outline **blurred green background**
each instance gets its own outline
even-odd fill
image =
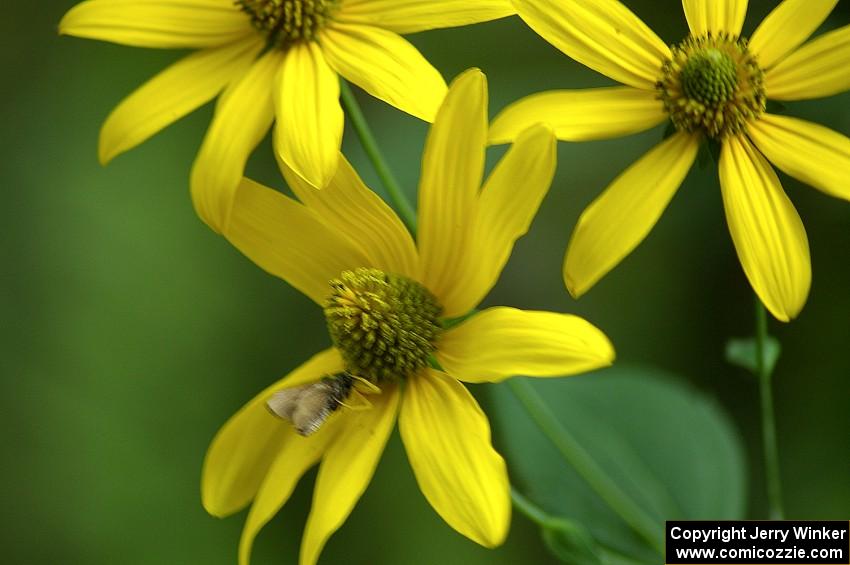
[[[215,431],[246,399],[329,343],[320,311],[307,299],[254,266],[196,219],[186,190],[190,166],[212,112],[209,104],[103,169],[96,161],[97,131],[113,105],[180,54],[57,37],[56,25],[73,0],[6,3],[2,20],[2,175],[5,198],[2,214],[4,272],[2,293],[3,459],[0,484],[4,492],[0,543],[7,563],[233,563],[244,514],[223,521],[205,515],[198,497],[202,456]],[[651,364],[677,373],[728,411],[744,443],[749,470],[748,518],[765,517],[756,383],[722,359],[725,340],[753,332],[752,297],[727,234],[715,169],[694,169],[649,239],[585,297],[576,302],[565,293],[561,277],[563,251],[579,213],[615,175],[661,138],[662,127],[626,139],[580,144],[560,143],[558,176],[529,235],[521,241],[488,303],[579,313],[604,329],[616,345],[619,361]],[[800,318],[790,325],[770,324],[784,347],[775,380],[780,452],[788,517],[804,519],[846,519],[850,508],[848,380],[850,376],[850,205],[781,177],[807,227],[815,273],[811,296]],[[444,525],[419,493],[396,434],[363,500],[323,553],[324,563],[550,563],[533,525],[516,513],[508,543],[494,552],[480,548]],[[562,56],[515,17],[467,28],[422,33],[409,37],[448,79],[472,65],[482,68],[489,78],[492,115],[516,98],[545,89],[605,85],[608,80]],[[426,126],[359,92],[377,136],[404,185],[414,191]],[[254,564],[295,561],[312,489],[312,473],[256,542]],[[634,0],[627,2],[666,42],[680,41],[687,28],[678,1]],[[826,99],[788,104],[788,112],[850,134],[850,93]],[[268,138],[249,163],[250,176],[280,188]],[[344,149],[372,187],[380,187],[352,132],[346,131]],[[824,29],[850,24],[850,1],[841,0]],[[776,3],[751,1],[745,35]]]

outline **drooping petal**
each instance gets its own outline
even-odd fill
[[[418,255],[412,237],[396,214],[379,196],[365,185],[344,155],[340,155],[340,161],[337,173],[325,189],[317,190],[297,175],[283,163],[279,162],[282,173],[295,194],[305,205],[317,214],[332,228],[349,237],[352,241],[357,242],[369,258],[371,265],[386,272],[400,274],[416,280],[419,276],[418,265]]]
[[[764,157],[743,137],[733,137],[723,143],[719,165],[720,179],[727,221],[741,264],[754,290],[767,308],[778,320],[787,321],[797,316],[805,303],[811,283],[811,271],[809,249],[806,233],[798,214],[782,188],[779,179]]]
[[[607,337],[592,324],[576,316],[549,312],[527,311],[504,307],[495,307],[484,311],[445,332],[441,338],[436,356],[441,365],[449,375],[466,382],[498,382],[514,375],[547,377],[572,375],[610,365],[614,359],[614,349]]]
[[[449,292],[450,302],[457,304],[460,311],[467,311],[477,306],[495,284],[510,255],[516,240],[526,233],[539,207],[551,184],[557,161],[556,140],[551,130],[544,125],[538,125],[522,133],[514,144],[497,165],[486,182],[479,199],[470,261],[474,261],[466,271],[468,278],[457,283]]]
[[[835,197],[850,200],[850,138],[828,128],[806,121],[784,116],[765,114],[758,120],[752,122],[748,130],[749,135],[761,152],[775,165],[787,174],[796,178]]]
[[[490,143],[503,143],[512,141],[523,131],[536,123],[545,123],[553,128],[558,139],[570,141],[581,141],[612,138],[627,135],[648,129],[664,121],[668,116],[655,92],[627,87],[612,87],[578,90],[552,91],[531,95],[512,104],[500,112],[491,125],[489,136]]]
[[[327,540],[344,522],[365,490],[369,483],[395,423],[400,395],[397,385],[383,386],[381,394],[370,398],[373,406],[368,410],[346,412],[344,422],[340,422],[338,434],[326,451],[321,463],[315,485],[312,508],[304,532],[299,561],[300,565],[315,565]]]
[[[504,460],[492,447],[488,420],[473,397],[461,383],[443,373],[430,369],[424,373],[408,380],[399,418],[400,433],[420,489],[433,508],[452,528],[472,540],[486,547],[495,547],[503,542],[509,526],[511,511],[508,479]]]
[[[99,157],[101,163],[106,164],[114,157],[132,148],[213,98],[233,79],[245,72],[264,44],[259,38],[250,38],[225,46],[201,50],[185,57],[158,74],[127,97],[111,112],[100,132]]]
[[[661,70],[662,62],[672,55],[666,44],[632,12],[617,0],[513,0],[518,13],[527,24],[551,44],[575,60],[619,82],[639,88],[653,90]]]
[[[573,233],[567,252],[564,267],[564,277],[568,289],[575,298],[582,295],[636,247],[646,236],[655,224],[684,179],[696,157],[700,141],[697,136],[681,131],[661,143],[628,168],[583,212]]]
[[[477,0],[473,2],[466,0],[346,0],[337,17],[342,21],[369,24],[402,34],[408,34],[426,30],[462,26],[497,19],[516,13],[509,0]]]
[[[284,378],[267,388],[256,396],[227,421],[212,440],[204,461],[201,484],[202,503],[209,514],[221,517],[234,513],[247,505],[255,495],[273,461],[286,441],[292,438],[291,425],[271,415],[265,405],[266,400],[277,390],[318,380],[325,375],[338,373],[343,370],[343,362],[337,350],[330,348],[316,355]]]
[[[265,135],[272,123],[274,114],[271,94],[274,77],[282,62],[282,54],[277,51],[270,51],[255,62],[241,78],[231,84],[219,98],[215,114],[193,166],[191,176],[191,189],[194,205],[201,218],[216,232],[220,232],[227,223],[235,191],[242,178],[247,160],[253,150]]]
[[[447,90],[445,82],[440,74],[413,45],[395,33],[377,27],[334,23],[322,33],[322,47],[329,64],[342,76],[378,98],[414,116],[429,122],[433,120]]]
[[[768,71],[765,76],[765,88],[769,98],[781,100],[797,100],[824,97],[850,90],[850,74],[847,70],[850,66],[850,24],[820,36],[798,49]]]
[[[437,296],[444,308],[443,314],[448,317],[463,314],[462,305],[450,302],[449,294],[466,275],[465,269],[471,269],[472,262],[469,258],[473,233],[476,201],[483,174],[487,128],[487,89],[486,78],[479,70],[473,69],[464,73],[454,81],[428,135],[424,152],[419,192],[419,234],[418,239],[421,261],[422,282]]]
[[[339,276],[342,271],[371,266],[368,257],[352,240],[326,225],[315,212],[278,192],[247,179],[243,179],[236,193],[230,220],[222,233],[233,245],[259,266],[270,273],[283,279],[322,306],[330,293],[329,281]]]
[[[783,0],[761,23],[752,35],[749,42],[749,48],[758,58],[759,65],[763,68],[769,68],[804,42],[825,20],[836,4],[838,0]]]
[[[339,429],[345,422],[330,421],[310,437],[302,437],[287,423],[286,437],[273,462],[269,467],[259,488],[245,523],[239,543],[239,565],[249,565],[253,542],[259,532],[274,516],[289,498],[302,475],[319,461],[328,446],[338,434]]]
[[[343,131],[344,117],[339,101],[339,77],[326,62],[321,49],[315,42],[295,44],[288,51],[275,89],[276,127],[275,143],[278,154],[289,167],[315,187],[324,188],[336,172]]]
[[[740,35],[747,10],[748,0],[683,0],[682,2],[685,13],[692,35],[699,36],[710,32],[715,35],[721,32],[726,32],[735,36]]]
[[[235,3],[225,0],[88,0],[78,4],[66,13],[59,25],[59,33],[141,47],[162,48],[199,48],[222,45],[255,33],[250,24],[250,19],[236,7]]]

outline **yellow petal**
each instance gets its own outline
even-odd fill
[[[225,46],[198,51],[185,57],[158,74],[127,97],[111,113],[100,131],[99,158],[101,163],[106,164],[113,158],[143,142],[151,136],[215,97],[231,80],[245,72],[264,44],[257,38],[249,36],[249,39]]]
[[[612,138],[627,135],[648,129],[664,121],[668,116],[655,92],[627,87],[612,87],[577,90],[551,91],[532,95],[510,105],[499,113],[490,128],[490,143],[502,143],[513,141],[520,132],[537,123],[546,123],[553,128],[558,139],[570,141],[581,141]]]
[[[824,21],[836,4],[838,0],[783,0],[761,23],[750,38],[749,48],[758,58],[759,65],[763,68],[768,68],[772,66],[806,40]],[[768,95],[773,97],[769,90]]]
[[[239,565],[249,565],[253,542],[259,532],[274,516],[287,501],[302,475],[316,463],[336,436],[340,426],[345,425],[344,421],[331,420],[310,437],[302,437],[295,432],[291,425],[287,423],[286,437],[276,454],[274,461],[269,467],[255,497],[242,532],[239,545]]]
[[[653,90],[661,70],[662,63],[671,56],[670,50],[662,40],[635,15],[617,0],[513,0],[518,13],[527,24],[551,44],[575,60],[619,82],[639,88]]]
[[[487,86],[485,77],[478,69],[472,69],[459,76],[453,83],[428,134],[424,152],[419,192],[419,234],[418,238],[422,267],[423,283],[437,296],[444,308],[444,315],[449,317],[464,314],[463,305],[451,302],[448,295],[465,276],[465,270],[472,269],[471,252],[476,200],[483,174],[487,131]]]
[[[836,30],[825,33],[797,50],[768,71],[765,76],[765,87],[769,98],[781,100],[796,100],[823,97],[850,90],[850,73],[847,69],[850,65],[850,26],[845,26]]]
[[[447,90],[445,82],[440,74],[421,54],[413,45],[395,33],[376,27],[335,23],[322,33],[322,46],[328,62],[339,74],[376,97],[418,118],[432,122]]]
[[[66,13],[59,25],[59,33],[141,47],[166,48],[198,48],[222,45],[255,33],[250,24],[250,19],[236,7],[234,3],[226,0],[88,0],[78,4]]]
[[[436,358],[449,375],[466,382],[498,382],[514,375],[546,377],[572,375],[610,365],[614,359],[614,349],[607,337],[590,323],[576,316],[549,312],[527,311],[504,307],[496,307],[485,310],[446,332],[440,340]]]
[[[473,397],[461,383],[443,373],[431,369],[408,380],[399,418],[400,433],[420,489],[433,508],[452,528],[472,540],[486,547],[494,547],[503,543],[509,527],[511,511],[508,479],[504,460],[492,447],[488,420]]]
[[[473,248],[466,271],[468,278],[457,283],[448,294],[450,302],[460,305],[458,309],[466,311],[477,306],[495,284],[510,255],[516,240],[526,233],[540,205],[550,186],[555,171],[557,158],[555,137],[547,126],[538,125],[522,133],[514,144],[493,170],[480,195],[473,239]]]
[[[471,2],[467,0],[346,0],[337,16],[340,20],[372,25],[402,34],[408,34],[426,30],[462,26],[475,23],[493,20],[511,15],[515,12],[509,0],[478,0]]]
[[[723,143],[719,165],[720,179],[728,226],[742,266],[754,290],[770,312],[780,321],[789,321],[799,313],[806,301],[811,281],[809,247],[804,227],[793,205],[785,194],[775,173],[762,155],[743,137],[733,137]]]
[[[326,451],[321,463],[315,485],[312,508],[305,527],[299,561],[300,565],[315,565],[329,536],[341,526],[368,485],[395,423],[399,399],[398,387],[390,385],[382,387],[382,394],[369,398],[373,405],[370,410],[346,412],[344,421],[339,422],[338,433]]]
[[[565,282],[571,294],[576,297],[583,294],[616,265],[643,240],[657,221],[688,172],[698,152],[699,137],[682,132],[672,136],[654,148],[626,170],[583,212],[573,233],[567,252],[564,267]]]
[[[314,42],[296,44],[288,50],[275,91],[275,102],[277,122],[275,140],[276,150],[283,162],[315,187],[324,188],[336,172],[343,131],[344,117],[339,101],[339,78],[327,63],[318,44]]]
[[[274,77],[283,61],[279,51],[270,51],[254,63],[244,75],[232,83],[219,98],[215,114],[193,166],[191,176],[191,189],[194,205],[200,217],[216,232],[220,232],[227,223],[235,192],[242,178],[247,160],[253,150],[265,135],[272,123],[274,113],[271,93]]]
[[[234,513],[244,507],[254,497],[270,466],[287,439],[292,439],[291,425],[273,416],[264,404],[273,393],[283,388],[304,384],[320,379],[323,375],[339,373],[343,368],[343,362],[337,350],[331,348],[316,355],[284,378],[267,388],[256,396],[227,421],[212,440],[204,461],[201,484],[201,494],[204,507],[210,514],[221,517]]]
[[[850,138],[828,128],[810,122],[789,117],[766,114],[758,120],[751,123],[748,130],[749,135],[760,151],[775,165],[785,173],[798,179],[835,197],[850,200]]]
[[[302,179],[283,163],[279,163],[284,176],[296,196],[331,228],[347,236],[361,247],[369,258],[369,264],[386,272],[401,274],[415,280],[419,278],[418,255],[412,237],[396,214],[378,195],[367,187],[344,156],[340,154],[340,163],[335,176],[324,190],[317,190]]]
[[[682,0],[684,10],[692,35],[699,36],[710,32],[716,35],[721,32],[726,32],[735,36],[740,35],[747,9],[748,0]]]
[[[339,276],[343,270],[372,266],[364,252],[344,235],[328,227],[316,213],[299,203],[273,190],[244,178],[237,191],[230,220],[222,234],[237,248],[259,266],[270,273],[283,279],[322,306],[330,294],[329,280]]]

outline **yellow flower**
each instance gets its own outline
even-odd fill
[[[639,244],[655,224],[692,165],[702,139],[720,144],[719,173],[727,222],[743,269],[757,295],[776,318],[785,322],[799,314],[809,293],[811,275],[809,248],[804,226],[767,159],[782,171],[833,196],[850,200],[850,139],[834,131],[799,119],[766,113],[766,99],[795,100],[828,96],[850,88],[850,25],[827,33],[802,45],[831,12],[837,0],[785,0],[768,15],[748,40],[739,37],[747,8],[747,0],[682,0],[691,35],[679,44],[668,48],[641,20],[616,0],[513,0],[520,16],[540,35],[573,59],[627,86],[540,93],[509,106],[495,119],[489,138],[498,144],[515,138],[530,123],[549,122],[559,139],[577,141],[615,137],[642,131],[669,119],[677,131],[623,172],[582,214],[568,247],[564,267],[565,284],[575,297],[584,293]]]
[[[609,341],[596,327],[575,316],[494,306],[455,325],[442,323],[471,311],[495,284],[517,238],[526,232],[553,177],[556,157],[554,133],[539,125],[521,134],[481,188],[487,132],[487,92],[484,74],[472,69],[457,79],[450,89],[430,131],[425,148],[419,194],[420,231],[417,245],[389,206],[365,186],[344,158],[327,189],[316,191],[283,166],[284,174],[300,202],[246,179],[240,184],[224,236],[259,266],[291,284],[323,307],[334,346],[320,353],[254,398],[224,425],[211,444],[203,467],[202,502],[211,515],[222,516],[236,512],[253,500],[240,543],[240,563],[247,564],[254,537],[287,500],[300,476],[311,466],[321,461],[301,549],[300,564],[314,564],[328,537],[340,527],[367,486],[398,414],[400,433],[421,491],[436,511],[453,529],[489,548],[503,542],[510,522],[509,483],[503,458],[492,448],[488,420],[462,382],[498,382],[513,374],[551,376],[578,373],[611,364],[614,354]],[[300,396],[308,383],[352,383],[351,374],[381,391],[367,396],[372,409],[356,410],[354,401],[336,396],[329,410],[313,421],[292,406],[275,407],[275,398]],[[307,438],[300,436],[289,423],[274,418],[266,408],[268,402],[308,433],[328,415],[328,422]]]
[[[490,20],[514,13],[508,0],[88,0],[72,8],[60,22],[60,33],[142,47],[199,49],[152,78],[115,108],[101,130],[99,154],[103,164],[220,94],[215,113],[190,175],[193,199],[199,215],[217,232],[225,225],[234,193],[242,177],[248,157],[275,121],[275,149],[281,160],[314,186],[324,188],[336,170],[343,129],[343,113],[339,103],[339,75],[412,116],[431,122],[447,88],[440,74],[401,34]]]

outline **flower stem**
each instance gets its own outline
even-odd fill
[[[387,192],[392,202],[398,211],[401,218],[412,234],[416,234],[416,213],[405,195],[382,153],[355,97],[349,85],[345,80],[340,80],[340,86],[341,100],[351,124],[355,130],[362,145]]]
[[[514,507],[533,522],[539,526],[543,527],[551,518],[547,513],[537,506],[512,486],[511,485],[510,492]]]
[[[664,554],[663,534],[659,525],[648,515],[614,482],[591,456],[560,423],[543,400],[527,381],[520,378],[514,378],[507,381],[509,387],[541,430],[555,446],[564,458],[604,501],[637,533],[662,555]]]
[[[772,369],[766,364],[765,353],[768,334],[767,329],[767,315],[764,306],[756,296],[755,303],[756,337],[755,342],[757,376],[759,380],[763,444],[769,511],[769,519],[780,520],[784,517],[778,456],[772,386]]]

